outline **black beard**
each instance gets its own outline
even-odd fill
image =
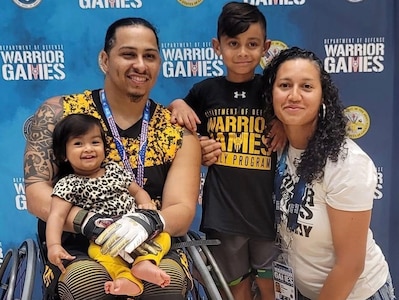
[[[136,103],[140,102],[143,99],[144,95],[131,94],[130,96],[129,94],[130,101]]]

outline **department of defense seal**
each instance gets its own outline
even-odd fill
[[[284,42],[276,40],[272,40],[271,43],[270,47],[267,52],[265,56],[261,58],[260,65],[262,68],[263,69],[269,64],[271,60],[283,50],[288,48],[288,47]]]
[[[347,132],[349,137],[353,139],[356,139],[361,137],[366,134],[370,126],[370,118],[367,112],[362,107],[358,106],[347,106],[349,107],[345,108],[344,113],[348,120],[347,127]]]
[[[20,7],[27,9],[31,9],[34,8],[40,4],[42,0],[13,0],[14,3]]]

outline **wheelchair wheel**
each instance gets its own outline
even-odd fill
[[[27,239],[22,243],[18,249],[9,249],[7,252],[0,270],[1,288],[1,300],[11,300],[15,299],[24,300],[31,300],[34,286],[34,280],[37,258],[36,246],[33,240]]]
[[[18,267],[18,249],[9,249],[6,254],[3,260],[0,270],[0,300],[13,300],[13,294],[15,286],[16,278]]]
[[[21,245],[18,250],[19,259],[18,264],[18,270],[16,278],[16,283],[15,287],[14,296],[16,299],[27,300],[31,300],[34,286],[34,280],[36,268],[37,256],[36,243],[31,239],[26,239]]]

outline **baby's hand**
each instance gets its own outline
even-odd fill
[[[63,259],[72,260],[76,258],[77,257],[71,255],[59,244],[52,244],[54,245],[47,246],[48,254],[48,260],[53,264],[57,266],[61,271],[63,273],[65,272],[65,268],[62,262]]]

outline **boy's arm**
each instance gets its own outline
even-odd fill
[[[182,99],[174,99],[167,108],[171,111],[171,123],[177,123],[182,126],[184,126],[189,130],[192,132],[196,132],[197,130],[197,124],[200,124],[201,122],[199,118],[192,108]]]
[[[171,122],[184,126],[190,131],[195,133],[197,130],[197,124],[202,124],[198,116],[192,108],[186,103],[184,99],[174,99],[167,108],[172,112],[171,117]],[[220,143],[216,141],[205,136],[200,136],[200,142],[202,153],[202,165],[209,166],[216,162],[218,158],[221,153],[221,147]]]

